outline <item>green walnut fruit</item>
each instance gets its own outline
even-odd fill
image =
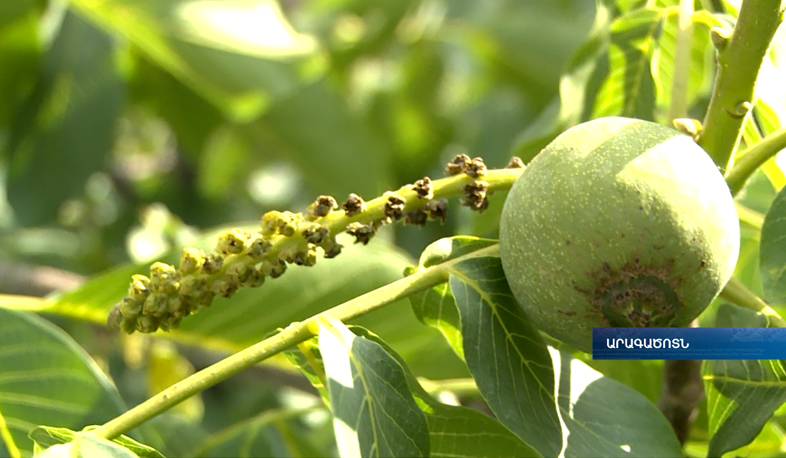
[[[565,131],[535,157],[514,184],[504,204],[500,229],[501,262],[514,296],[533,322],[550,336],[589,353],[593,327],[660,327],[685,326],[702,312],[719,293],[733,274],[739,251],[739,224],[731,194],[720,172],[706,153],[689,138],[668,127],[640,120],[612,117],[587,122]]]

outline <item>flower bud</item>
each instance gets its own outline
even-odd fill
[[[202,268],[205,274],[211,275],[219,272],[223,265],[224,260],[222,256],[218,255],[208,255],[205,259]]]
[[[120,328],[124,333],[130,334],[134,332],[137,328],[137,319],[134,317],[124,317],[122,323],[120,324]]]
[[[159,320],[154,317],[145,315],[140,317],[139,318],[136,323],[136,330],[145,333],[151,333],[157,331],[158,327]]]
[[[240,229],[233,229],[228,231],[220,236],[216,245],[215,251],[222,255],[239,254],[245,250],[245,245],[250,235],[247,231]]]
[[[477,178],[486,175],[487,171],[487,168],[481,157],[477,157],[472,159],[470,163],[465,167],[464,172],[467,175],[473,178]]]
[[[273,278],[277,278],[281,276],[285,272],[287,267],[285,263],[279,259],[276,259],[271,261],[264,261],[261,266],[260,270],[265,274],[263,275]]]
[[[282,218],[282,213],[278,211],[271,211],[264,214],[262,218],[260,233],[266,236],[271,236],[275,235],[278,231],[280,226],[279,222]]]
[[[142,311],[143,315],[148,316],[154,316],[159,317],[167,312],[167,308],[168,298],[166,295],[159,293],[155,293],[148,296],[144,303]]]
[[[211,291],[217,295],[226,298],[230,298],[238,289],[239,285],[233,281],[229,279],[224,278],[216,281],[212,286]]]
[[[390,195],[384,207],[384,213],[386,217],[390,218],[395,221],[401,218],[403,214],[405,207],[405,200],[400,197],[396,195]]]
[[[153,291],[164,291],[165,287],[172,281],[177,280],[178,274],[176,269],[172,266],[168,264],[160,262],[156,262],[151,265],[150,272],[151,273],[150,280],[150,289]]]
[[[355,237],[356,238],[355,243],[361,243],[366,246],[375,232],[374,228],[368,225],[364,225],[360,223],[352,223],[347,226],[346,232]]]
[[[310,205],[308,209],[309,215],[316,218],[323,217],[327,216],[334,208],[335,210],[338,206],[336,200],[331,196],[324,195],[318,197],[315,202]]]
[[[233,283],[240,284],[244,282],[248,278],[250,270],[248,266],[245,263],[239,262],[229,266],[226,271],[226,275]]]
[[[433,199],[433,188],[432,183],[429,177],[424,177],[422,180],[418,180],[414,183],[412,188],[417,194],[420,199]]]
[[[303,237],[307,243],[318,245],[320,244],[329,237],[330,233],[329,229],[326,227],[317,225],[313,225],[302,232]]]
[[[188,298],[198,298],[204,296],[207,291],[208,291],[207,282],[204,278],[196,277],[185,277],[181,283],[178,294],[183,297]]]
[[[505,168],[510,169],[521,169],[525,168],[525,165],[521,158],[517,157],[518,156],[513,156],[508,163]]]
[[[136,274],[138,275],[132,275],[132,279],[129,287],[127,296],[133,300],[142,302],[146,299],[150,292],[149,290],[150,284],[150,279],[146,276]]]
[[[118,304],[113,307],[110,311],[107,318],[107,326],[111,329],[115,331],[120,331],[122,323],[124,318],[121,311],[120,305]]]
[[[459,154],[452,159],[446,166],[446,175],[450,176],[457,175],[465,171],[471,162],[471,159],[465,154]]]
[[[425,211],[429,218],[433,220],[439,219],[443,223],[445,222],[447,215],[448,204],[447,200],[443,199],[439,199],[437,200],[433,200],[428,202],[424,208]]]
[[[203,250],[194,248],[184,248],[181,253],[180,262],[180,270],[183,275],[188,275],[199,272],[205,260],[206,255]]]
[[[135,300],[127,297],[122,300],[120,307],[120,311],[124,317],[135,317],[139,315],[142,311],[144,301]]]
[[[264,273],[260,269],[254,268],[249,268],[249,273],[246,278],[242,284],[242,286],[247,287],[259,287],[264,283],[265,279]]]
[[[258,260],[265,256],[269,251],[272,247],[271,243],[263,238],[260,237],[253,240],[249,245],[248,249],[247,254],[251,259]]]
[[[365,209],[365,203],[363,199],[359,196],[353,193],[351,193],[346,201],[343,203],[342,208],[344,211],[346,216],[350,217],[363,212]]]

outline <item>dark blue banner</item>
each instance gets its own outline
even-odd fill
[[[786,359],[786,328],[609,328],[593,328],[593,341],[592,358],[599,360],[609,360],[620,359],[624,360],[647,359],[680,360],[691,359],[718,360],[749,360]]]

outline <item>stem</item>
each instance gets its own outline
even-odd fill
[[[733,276],[720,294],[720,297],[739,306],[759,312],[766,316],[768,320],[769,327],[786,327],[786,322],[770,307],[760,298],[746,287],[739,279]]]
[[[292,324],[275,335],[230,356],[173,385],[119,416],[92,431],[98,437],[111,439],[162,413],[188,398],[263,360],[283,351],[312,337],[316,322],[321,319],[332,318],[345,322],[404,298],[447,281],[450,269],[456,264],[469,258],[499,254],[499,245],[494,245],[422,270],[313,316],[305,321]]]
[[[678,19],[678,29],[676,37],[676,48],[674,60],[674,68],[671,91],[671,97],[668,117],[670,121],[679,118],[687,117],[689,73],[693,33],[693,0],[680,0]]]
[[[366,208],[361,214],[349,217],[340,212],[333,212],[329,215],[319,220],[320,224],[328,228],[333,235],[345,230],[349,224],[356,222],[367,223],[384,217],[384,208],[390,194],[395,194],[403,199],[408,210],[422,207],[425,201],[419,198],[416,192],[412,189],[412,185],[408,184],[398,189],[366,202]],[[491,169],[483,176],[477,179],[462,174],[440,179],[433,181],[433,187],[434,199],[441,198],[448,198],[465,194],[464,187],[478,180],[488,183],[488,192],[506,190],[510,188],[518,177],[523,173],[524,169],[510,168],[512,169]],[[293,242],[296,237],[289,237]]]
[[[735,195],[741,190],[748,179],[754,172],[768,160],[786,147],[786,126],[767,136],[759,142],[748,148],[739,154],[740,159],[726,175],[726,181],[733,195]]]
[[[780,9],[781,0],[744,0],[730,40],[719,47],[717,54],[718,71],[712,96],[703,125],[703,130],[698,142],[723,171],[733,165],[733,152],[739,138],[744,120],[754,100],[754,88],[763,59],[782,17]]]
[[[763,226],[764,219],[764,215],[736,201],[735,204],[739,220],[743,223],[748,225],[755,229],[761,230]]]

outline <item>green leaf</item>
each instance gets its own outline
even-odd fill
[[[404,457],[429,456],[429,439],[426,418],[415,402],[409,389],[403,369],[396,360],[377,344],[354,334],[338,321],[319,323],[319,343],[324,362],[334,420],[334,429],[341,457],[378,456],[400,456]]]
[[[569,61],[560,79],[559,98],[548,105],[528,128],[524,130],[517,140],[514,152],[526,162],[533,158],[537,153],[558,135],[587,117],[599,88],[597,74],[603,74],[610,37],[609,27],[613,19],[614,9],[613,1],[605,0],[596,0],[595,17],[593,26],[585,43],[578,48]]]
[[[45,449],[58,444],[64,444],[72,441],[81,434],[70,429],[47,426],[38,426],[30,432],[29,436],[36,444]],[[161,453],[151,447],[136,441],[124,435],[121,435],[111,441],[126,448],[141,458],[166,458]],[[86,428],[82,431],[89,431],[95,428],[95,426]]]
[[[405,371],[409,387],[420,408],[426,415],[430,437],[430,457],[477,457],[500,456],[537,457],[542,456],[522,441],[499,422],[474,409],[440,403],[423,388],[402,358],[380,338],[367,330],[353,326],[351,331],[380,345],[386,352],[394,357]]]
[[[706,10],[700,10],[693,14],[693,34],[691,40],[687,87],[687,104],[689,108],[698,102],[700,98],[707,96],[711,89],[714,73],[714,48],[710,42],[710,28],[716,25],[721,25],[717,19]],[[669,122],[667,116],[671,100],[676,49],[676,39],[678,28],[678,18],[677,9],[671,9],[664,18],[662,30],[657,41],[657,53],[652,56],[651,69],[656,89],[656,97],[659,119],[663,123]],[[675,1],[664,2],[659,3],[679,3]]]
[[[655,86],[650,67],[650,59],[656,46],[657,33],[664,16],[663,11],[655,9],[639,9],[625,14],[613,21],[610,28],[611,34],[607,57],[607,74],[599,74],[595,77],[601,79],[600,88],[595,100],[591,118],[597,118],[607,116],[623,116],[648,120],[654,120],[655,94]]]
[[[14,118],[35,84],[37,76],[39,62],[42,52],[39,40],[38,22],[35,17],[31,16],[4,26],[0,25],[0,68],[4,68],[0,75],[0,99],[4,102],[0,107],[0,132],[11,125]],[[24,5],[27,1],[0,3],[0,24],[2,24],[3,8],[16,5]],[[0,148],[4,147],[2,140],[0,140]]]
[[[39,4],[39,0],[17,0],[13,1],[9,1],[0,3],[0,27],[4,27],[31,12]]]
[[[585,456],[680,456],[680,446],[669,424],[653,404],[636,391],[595,371],[567,354],[549,348],[515,301],[505,279],[499,257],[476,257],[459,263],[451,271],[450,286],[460,313],[466,361],[481,393],[499,420],[526,442],[545,456],[570,455]]]
[[[443,335],[457,354],[463,359],[463,349],[459,315],[451,292],[447,284],[440,284],[428,290],[414,294],[409,298],[414,314],[421,323],[438,329]],[[462,236],[439,239],[431,244],[422,252],[418,267],[407,270],[406,274],[409,275],[417,271],[481,249],[497,243],[493,240]]]
[[[345,99],[329,81],[322,79],[306,86],[291,96],[272,106],[266,114],[253,123],[248,125],[246,131],[253,141],[270,154],[289,159],[303,172],[303,178],[315,192],[333,195],[340,200],[352,192],[366,198],[380,194],[391,186],[387,168],[389,152],[385,144],[378,141],[369,125],[352,112]]]
[[[37,225],[54,220],[60,206],[66,199],[75,197],[83,191],[84,183],[91,174],[101,169],[104,159],[112,147],[114,127],[124,101],[124,89],[122,81],[115,67],[115,47],[110,37],[72,13],[67,13],[58,34],[43,59],[38,81],[26,104],[12,125],[8,148],[11,153],[8,181],[8,199],[15,211],[16,218],[24,225]]]
[[[710,440],[708,456],[719,456],[750,443],[759,433],[764,425],[778,408],[786,402],[786,369],[782,360],[709,360],[704,363],[703,370],[707,395],[707,406],[709,418],[709,430],[712,436]],[[719,309],[715,325],[719,327],[766,327],[767,319],[759,313],[728,304],[723,304]]]
[[[134,458],[138,456],[126,448],[108,440],[87,434],[78,434],[72,442],[52,446],[36,456],[42,458]]]
[[[404,359],[377,335],[360,326],[350,326],[351,331],[357,335],[377,343],[400,364],[407,378],[408,386],[418,405],[425,415],[428,424],[430,441],[430,457],[477,457],[498,456],[537,457],[542,456],[523,442],[500,423],[488,416],[474,409],[442,404],[427,392],[419,383]],[[290,359],[320,392],[323,392],[324,364],[320,355],[316,353],[307,361],[301,351],[295,351],[298,357]],[[331,405],[328,395],[323,395],[324,403]],[[314,370],[315,365],[323,375],[319,377]],[[308,342],[316,341],[316,337]]]
[[[288,350],[284,353],[287,358],[309,381],[312,385],[320,394],[325,404],[330,406],[330,400],[325,383],[325,374],[324,363],[320,354],[318,344],[318,339],[314,337],[299,345],[296,349],[292,349]]]
[[[759,266],[763,285],[764,299],[774,306],[778,307],[786,305],[786,245],[782,242],[786,234],[786,187],[778,193],[765,217],[763,226],[761,231],[760,254]]]
[[[510,292],[498,258],[484,257],[459,263],[450,277],[450,288],[455,298],[461,318],[465,358],[482,394],[498,419],[528,444],[545,456],[557,456],[561,450],[563,433],[557,406],[554,400],[555,378],[546,344],[515,302]]]
[[[86,425],[103,423],[125,411],[119,396],[111,383],[86,353],[64,332],[49,322],[33,314],[0,308],[0,436],[9,450],[18,449],[30,455],[33,450],[33,443],[27,434],[38,425],[45,424],[79,430]],[[1,432],[3,424],[8,429]]]
[[[313,40],[294,31],[283,15],[277,3],[271,0],[257,0],[245,2],[204,2],[185,0],[168,0],[157,2],[141,2],[134,0],[78,0],[71,3],[73,8],[99,26],[114,34],[120,34],[138,49],[146,58],[162,68],[223,111],[231,119],[246,121],[258,117],[272,102],[295,92],[303,82],[319,74],[319,65],[313,60],[318,58]],[[259,29],[272,31],[261,35]]]

